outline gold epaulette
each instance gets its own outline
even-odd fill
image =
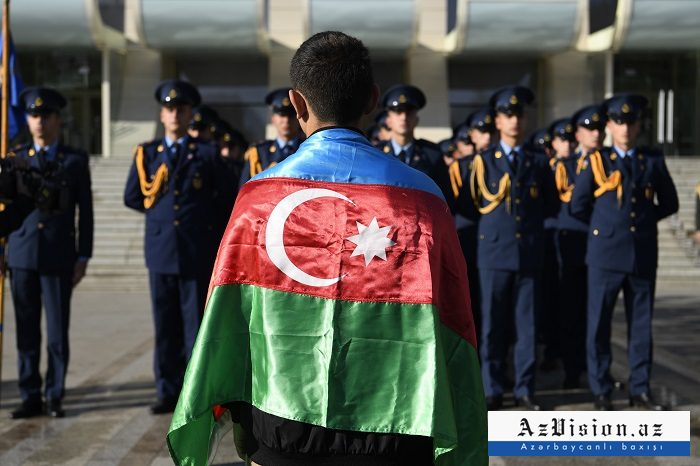
[[[472,198],[480,213],[486,214],[494,210],[502,201],[506,200],[506,209],[510,214],[511,204],[511,181],[508,173],[504,173],[499,182],[498,190],[494,195],[490,192],[485,181],[485,167],[481,154],[476,154],[473,160],[473,169],[471,173],[471,184],[470,189]],[[482,196],[489,204],[483,207],[479,204]]]
[[[617,190],[618,205],[621,205],[622,199],[622,176],[619,170],[614,171],[607,177],[605,171],[600,153],[597,151],[589,155],[590,164],[592,169],[595,181],[598,187],[594,192],[594,196],[596,199],[608,191]]]
[[[568,177],[565,165],[563,161],[559,161],[556,166],[555,171],[555,181],[557,190],[561,201],[567,203],[571,202],[572,193],[574,188],[574,184],[569,184]]]
[[[258,152],[257,147],[253,145],[246,151],[245,156],[245,160],[249,161],[250,173],[250,179],[256,175],[261,172],[262,172],[262,168]]]
[[[144,208],[147,209],[151,208],[156,201],[162,187],[168,180],[168,169],[165,163],[162,163],[158,168],[152,178],[154,178],[149,182],[144,163],[144,147],[140,145],[136,147],[135,162],[139,178],[141,191],[144,196]]]
[[[461,189],[463,185],[463,183],[459,166],[459,162],[455,160],[449,166],[449,172],[451,184],[453,192],[455,199],[458,198]]]

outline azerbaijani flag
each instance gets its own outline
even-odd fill
[[[241,400],[273,415],[333,429],[432,436],[436,465],[487,465],[487,416],[477,353],[465,264],[452,218],[439,190],[429,178],[375,148],[361,135],[351,130],[334,128],[312,134],[290,158],[256,176],[242,187],[223,239],[212,278],[206,310],[167,439],[173,460],[179,465],[206,465],[229,418],[218,405]]]

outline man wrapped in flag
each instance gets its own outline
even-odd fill
[[[465,265],[450,212],[438,187],[425,175],[374,148],[358,129],[362,118],[374,110],[380,93],[373,80],[370,54],[360,41],[339,32],[322,32],[303,43],[292,60],[290,98],[307,139],[293,156],[253,178],[242,188],[218,253],[205,314],[166,441],[176,465],[206,465],[227,425],[235,421],[235,444],[240,455],[259,465],[333,464],[344,465],[487,465],[487,416],[479,368]]]

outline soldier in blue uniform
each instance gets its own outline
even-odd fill
[[[215,138],[212,129],[212,125],[214,125],[219,118],[218,114],[214,109],[207,105],[202,104],[197,106],[193,110],[193,116],[190,122],[188,130],[188,134],[193,138],[208,142],[215,142]]]
[[[386,141],[391,138],[389,127],[386,120],[388,115],[386,110],[381,110],[374,118],[374,123],[371,128],[371,133],[368,138],[372,144],[376,146],[379,142]]]
[[[505,361],[510,340],[508,336],[514,324],[516,334],[514,352],[515,379],[514,394],[517,404],[532,410],[540,410],[541,406],[534,397],[536,352],[535,310],[538,306],[544,247],[543,234],[545,218],[556,215],[559,205],[553,177],[545,155],[523,142],[526,123],[525,106],[535,98],[530,90],[521,86],[509,86],[494,93],[489,102],[496,112],[495,124],[500,136],[500,142],[474,157],[470,186],[473,198],[481,215],[479,221],[478,257],[482,302],[482,338],[479,346],[482,363],[482,376],[488,408],[492,410],[502,407],[505,376]]]
[[[477,237],[479,213],[470,193],[470,177],[474,154],[481,153],[491,145],[491,137],[495,129],[493,110],[489,107],[476,110],[468,115],[464,123],[453,130],[453,138],[460,156],[449,166],[450,178],[450,185],[456,204],[453,212],[461,248],[467,263],[469,286],[473,312],[478,341],[480,339],[481,325],[481,304],[479,278],[477,263]]]
[[[7,264],[10,272],[12,294],[16,316],[19,387],[22,405],[10,414],[15,419],[35,416],[44,413],[42,398],[42,380],[39,369],[41,349],[41,310],[43,298],[46,316],[48,364],[43,393],[46,399],[46,413],[53,417],[62,417],[66,414],[61,404],[65,391],[65,381],[69,359],[69,335],[70,303],[72,290],[85,275],[88,259],[92,256],[93,238],[93,205],[87,153],[64,145],[58,140],[61,126],[60,110],[66,106],[66,99],[58,92],[45,86],[24,89],[19,98],[27,114],[27,120],[33,142],[17,147],[10,155],[22,159],[42,176],[31,175],[35,183],[43,179],[51,180],[61,188],[53,192],[57,197],[39,202],[23,221],[20,227],[9,236]],[[76,206],[79,214],[76,230]]]
[[[154,367],[158,400],[150,409],[153,414],[172,412],[178,399],[186,367],[198,330],[205,303],[208,284],[220,238],[216,226],[223,213],[217,211],[218,206],[232,204],[237,193],[229,172],[213,143],[202,143],[188,135],[187,129],[192,116],[192,108],[200,102],[200,95],[192,83],[176,80],[166,80],[156,88],[155,97],[161,106],[160,118],[165,130],[165,137],[137,146],[134,161],[127,179],[124,196],[125,205],[145,214],[145,258],[149,276],[155,332]]]
[[[531,145],[536,149],[546,154],[549,159],[552,155],[552,148],[551,144],[552,136],[550,132],[550,127],[540,128],[534,131],[530,136],[528,140]]]
[[[431,176],[434,176],[433,170],[441,159],[440,149],[435,143],[422,139],[415,139],[414,131],[420,121],[416,112],[425,106],[426,100],[422,91],[416,87],[411,85],[400,84],[392,87],[386,91],[382,97],[382,106],[387,112],[386,122],[390,128],[391,136],[389,140],[377,143],[376,147],[384,152],[400,159],[410,166]],[[443,168],[438,166],[439,171]]]
[[[543,299],[538,321],[538,328],[544,345],[543,360],[539,368],[544,371],[553,371],[558,367],[561,356],[560,343],[561,339],[560,330],[561,321],[560,316],[560,303],[562,296],[560,288],[560,271],[556,246],[556,239],[558,231],[558,218],[547,218],[545,222],[545,258],[543,280]],[[547,129],[545,137],[550,153],[549,164],[554,174],[556,170],[559,163],[564,160],[568,160],[573,152],[574,132],[569,118],[560,118],[552,123]],[[560,192],[560,201],[564,201]],[[560,208],[559,216],[563,215]],[[555,177],[555,181],[561,181]],[[563,164],[560,169],[564,169]]]
[[[612,137],[613,146],[587,156],[588,163],[577,178],[570,205],[572,214],[590,220],[586,260],[588,267],[587,364],[589,384],[595,398],[594,408],[601,410],[612,410],[610,395],[615,385],[610,373],[611,360],[610,335],[612,314],[619,291],[623,290],[628,329],[628,358],[630,370],[629,387],[630,405],[653,410],[665,409],[652,396],[650,389],[650,374],[652,362],[652,318],[658,257],[657,222],[678,211],[678,198],[674,184],[665,165],[663,154],[654,150],[636,146],[636,139],[641,128],[640,116],[647,104],[647,99],[640,95],[624,93],[614,96],[603,103],[608,117],[607,128]]]
[[[562,204],[557,221],[557,232],[555,240],[559,273],[559,328],[561,356],[564,368],[563,389],[575,389],[580,387],[580,376],[586,369],[585,350],[587,287],[587,271],[585,259],[588,230],[588,224],[570,213],[569,205],[578,174],[587,163],[586,157],[599,149],[600,137],[604,132],[606,119],[604,110],[599,105],[591,105],[578,110],[570,120],[561,120],[552,129],[555,136],[555,149],[561,145],[567,150],[572,133],[567,130],[571,127],[573,131],[573,137],[578,141],[578,149],[568,155],[557,153],[553,166],[557,188]]]
[[[248,142],[242,134],[223,119],[220,118],[212,123],[209,128],[213,141],[217,146],[220,155],[229,172],[230,178],[230,186],[234,187],[238,186],[244,162],[243,156],[245,151],[248,146]],[[221,214],[217,229],[219,238],[223,236],[232,210],[235,199],[228,196],[218,196],[216,202],[222,204],[215,206],[215,210]]]
[[[305,139],[297,120],[295,110],[289,98],[289,92],[292,88],[282,88],[271,92],[266,96],[265,103],[272,109],[271,121],[277,132],[277,137],[273,140],[265,140],[251,145],[244,155],[245,163],[241,173],[239,186],[241,186],[251,178],[266,169],[284,160],[290,155],[295,153],[299,146]]]

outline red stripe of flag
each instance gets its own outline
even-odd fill
[[[271,178],[247,183],[241,192],[232,215],[234,222],[229,224],[220,249],[211,286],[239,283],[325,298],[366,302],[370,301],[433,304],[440,309],[442,323],[476,346],[464,257],[457,239],[454,222],[444,201],[433,195],[422,191],[383,185],[365,185],[322,182],[285,178]],[[375,218],[378,228],[390,227],[387,234],[375,234],[382,245],[391,240],[396,244],[378,248],[385,251],[386,260],[369,253],[369,265],[363,254],[353,256],[361,230],[370,226]],[[286,260],[305,276],[326,280],[343,278],[330,285],[314,286],[300,282],[294,272],[284,273],[277,265]],[[269,221],[272,211],[281,203],[288,205],[298,191],[311,190],[301,194],[321,196],[297,204],[292,202],[293,208],[281,213],[277,210],[273,220]],[[268,223],[273,231],[282,231],[283,247],[276,249],[274,262],[267,249]]]

